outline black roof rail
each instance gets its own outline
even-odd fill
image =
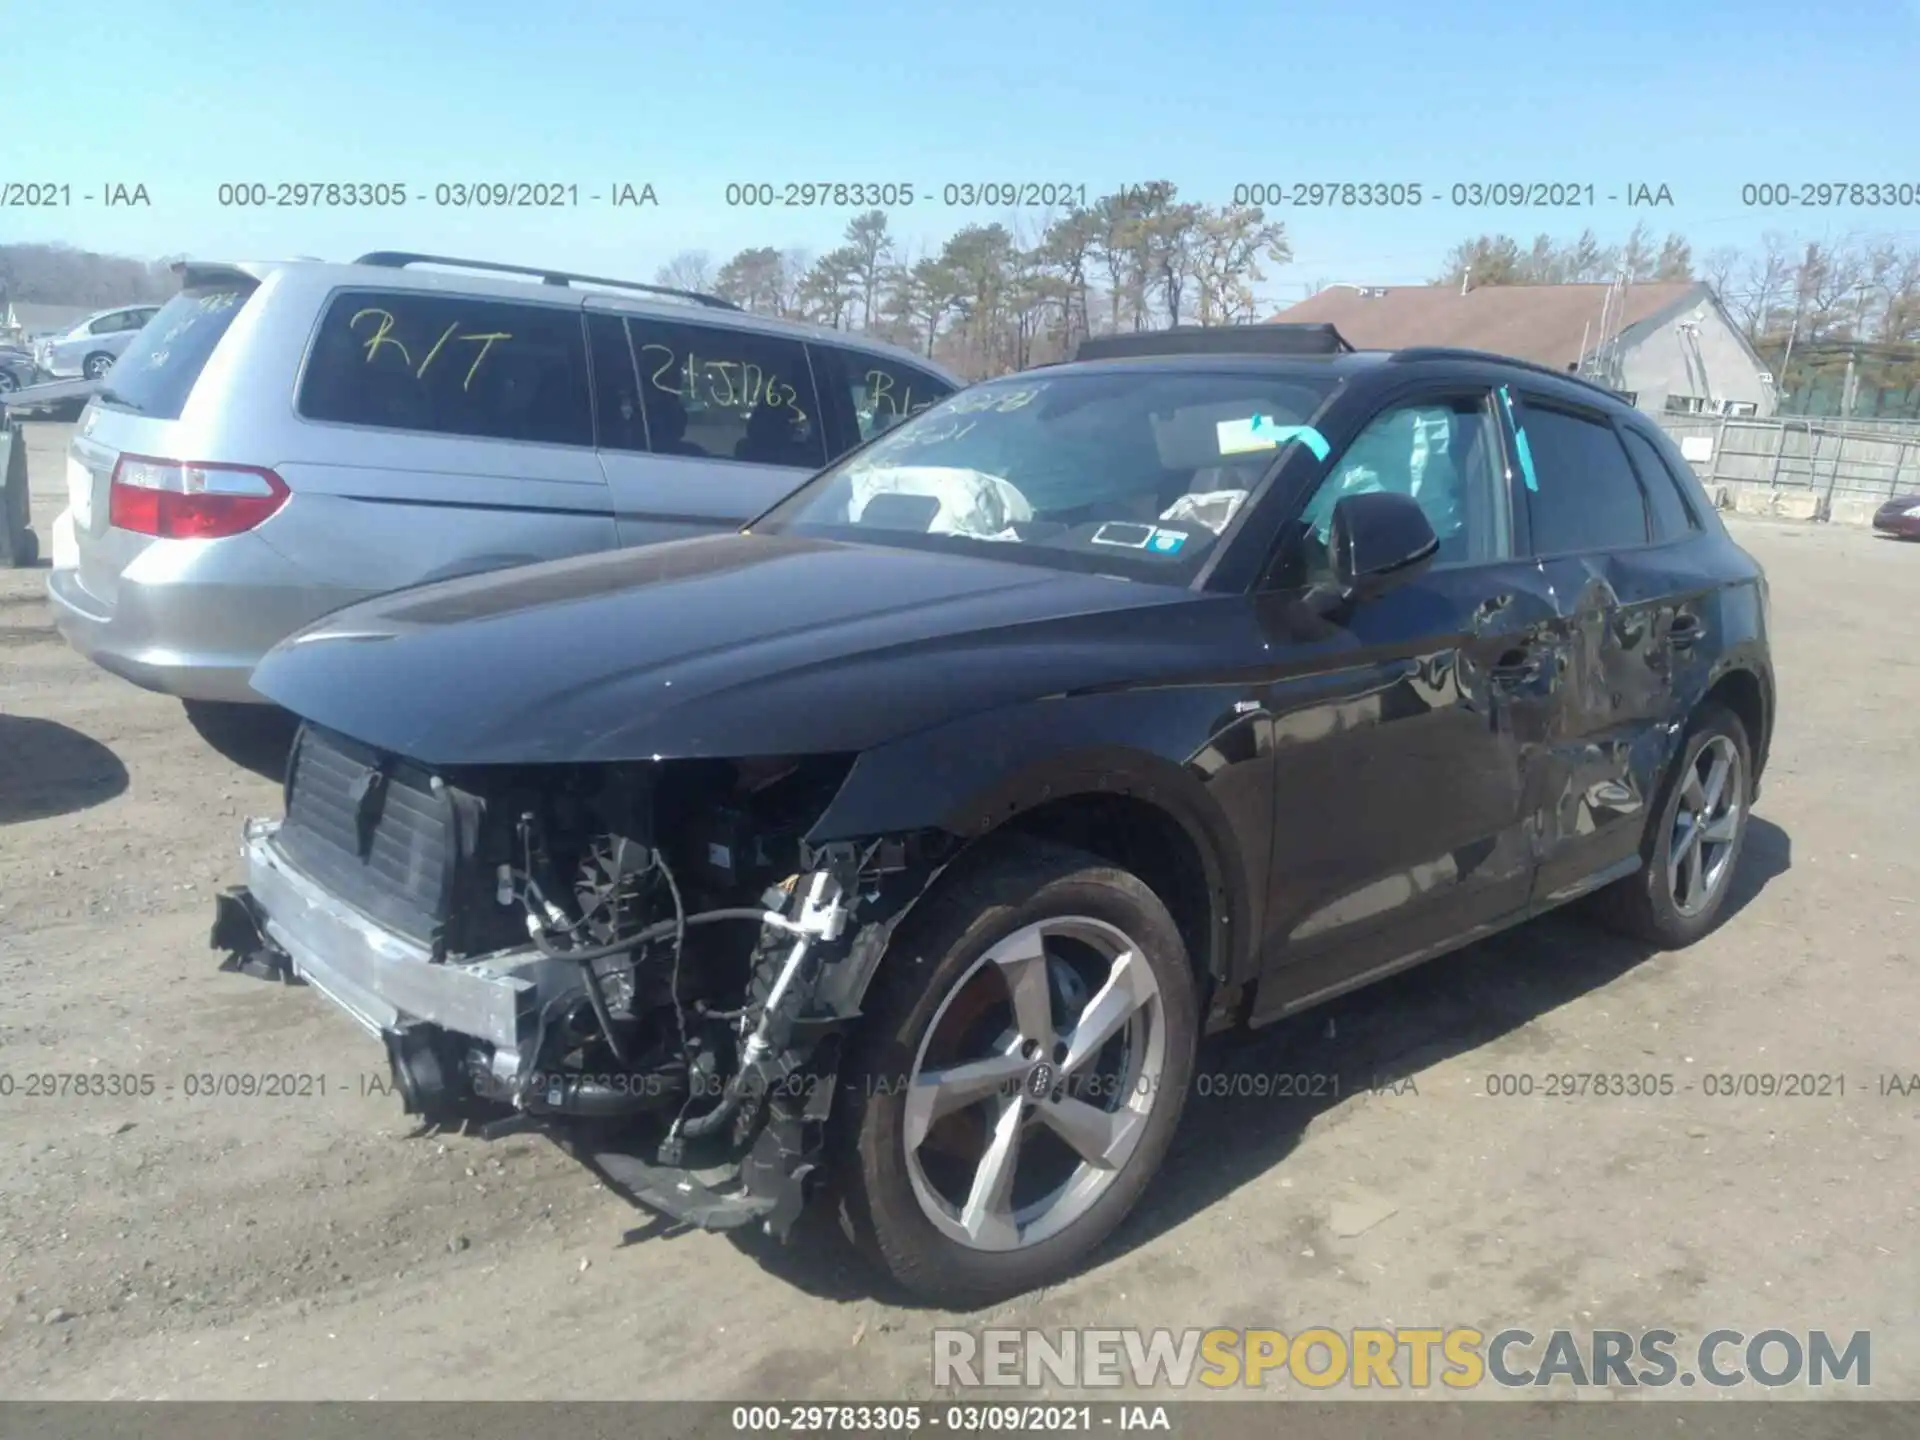
[[[353,264],[399,268],[417,264],[432,264],[540,278],[544,284],[566,287],[576,283],[624,289],[684,299],[711,308],[740,311],[743,307],[721,297],[694,291],[550,269],[421,253],[394,251],[376,251],[360,256]]]
[[[1266,323],[1218,326],[1183,325],[1165,329],[1084,337],[1075,352],[1074,361],[1184,355],[1316,355],[1354,353],[1355,348],[1341,336],[1334,325],[1326,323]]]
[[[1616,400],[1623,399],[1623,392],[1570,370],[1557,370],[1550,366],[1509,355],[1460,347],[1432,346],[1414,346],[1393,351],[1389,356],[1389,362],[1415,362],[1429,360],[1445,360],[1485,362],[1528,371],[1596,390]]]

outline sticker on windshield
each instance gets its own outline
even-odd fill
[[[1156,536],[1156,528],[1150,525],[1126,522],[1109,522],[1102,525],[1091,538],[1091,543],[1139,549],[1146,549]]]
[[[1280,425],[1270,417],[1257,413],[1245,419],[1221,421],[1216,423],[1217,447],[1221,456],[1275,449],[1284,444],[1296,440],[1308,447],[1318,459],[1326,459],[1331,447],[1313,426]]]
[[[1156,553],[1170,555],[1177,554],[1188,539],[1188,533],[1160,528],[1155,528],[1147,548]]]

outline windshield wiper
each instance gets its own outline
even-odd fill
[[[96,397],[101,401],[123,407],[135,413],[144,413],[144,407],[140,404],[122,396],[110,388],[102,388]]]

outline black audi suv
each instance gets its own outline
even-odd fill
[[[785,1232],[812,1195],[831,1197],[852,1237],[906,1285],[951,1304],[1004,1297],[1072,1271],[1133,1206],[1169,1149],[1203,1033],[1263,1024],[1591,893],[1594,912],[1660,947],[1686,946],[1717,923],[1774,729],[1767,586],[1662,430],[1606,389],[1508,358],[1436,349],[1356,353],[1325,328],[1258,326],[1117,339],[1078,359],[966,388],[833,464],[741,531],[439,583],[341,611],[272,651],[252,684],[304,720],[287,770],[284,819],[248,823],[246,884],[222,898],[214,935],[231,968],[307,982],[383,1039],[407,1107],[433,1121],[548,1128],[638,1202],[685,1222]]]

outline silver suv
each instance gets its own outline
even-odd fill
[[[756,316],[709,295],[517,267],[383,251],[347,265],[314,261],[182,265],[182,289],[125,353],[81,418],[67,459],[68,508],[54,524],[49,590],[60,631],[79,652],[138,685],[198,702],[258,702],[247,678],[266,649],[330,611],[364,597],[452,576],[738,526],[871,434],[955,391],[963,382],[912,353],[834,331]]]
[[[39,369],[51,377],[101,379],[162,307],[149,304],[97,312],[61,334],[44,338],[38,344],[34,355]]]

